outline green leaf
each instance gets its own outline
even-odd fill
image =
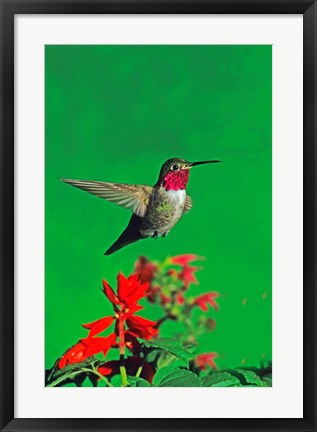
[[[115,375],[111,378],[111,384],[115,387],[121,387],[122,381],[121,375],[119,374]]]
[[[133,376],[128,376],[128,380],[130,387],[149,387],[150,385],[150,383],[142,378]]]
[[[248,384],[253,385],[260,387],[262,387],[264,386],[262,381],[260,377],[254,372],[250,370],[237,369],[236,372],[242,374]]]
[[[158,382],[157,386],[162,387],[201,387],[202,385],[201,379],[194,373],[185,369],[175,369],[168,375],[167,375]]]
[[[144,344],[146,347],[153,348],[158,348],[162,350],[166,351],[172,354],[178,358],[183,361],[186,366],[189,367],[189,362],[188,362],[193,356],[193,355],[183,348],[183,346],[177,341],[173,339],[165,338],[159,338],[152,341],[145,341]]]
[[[98,362],[95,357],[90,357],[84,360],[84,361],[72,364],[67,364],[65,367],[61,369],[57,366],[58,362],[57,361],[50,371],[46,371],[49,375],[49,380],[54,374],[54,377],[58,377],[67,373],[76,372],[80,370],[84,367],[86,367],[94,364]]]
[[[82,382],[84,381],[86,376],[86,372],[83,372],[79,370],[77,371],[71,372],[67,372],[62,374],[58,374],[58,376],[53,375],[52,379],[48,382],[46,382],[46,386],[51,387],[59,386],[64,385],[68,383],[73,383],[77,386],[81,386]]]
[[[170,353],[166,351],[162,351],[161,349],[161,353],[157,360],[157,368],[160,369],[166,366],[168,366],[174,363],[174,362],[178,362],[177,357],[175,357],[175,355]]]
[[[146,354],[146,358],[147,362],[155,362],[160,356],[162,352],[162,350],[156,349],[149,352]],[[147,348],[146,349],[147,351]]]
[[[215,372],[210,375],[206,376],[203,380],[203,386],[208,387],[240,387],[242,386],[238,378],[235,376],[227,372]]]
[[[51,370],[46,370],[46,381],[45,385],[49,387],[61,386],[71,382],[75,383],[75,385],[80,387],[85,379],[89,372],[86,371],[86,369],[92,369],[93,365],[97,365],[99,361],[94,357],[89,357],[83,361],[78,363],[66,365],[63,369],[59,369],[56,363]]]
[[[153,385],[158,386],[162,381],[176,370],[178,369],[177,365],[173,365],[173,364],[161,368],[157,371],[153,379]]]
[[[268,377],[263,377],[262,380],[265,387],[272,387],[272,378]]]

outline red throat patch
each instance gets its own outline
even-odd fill
[[[189,169],[182,169],[184,170],[173,171],[169,172],[164,178],[164,179],[162,184],[166,191],[173,190],[183,190],[185,189],[188,182],[189,176]]]

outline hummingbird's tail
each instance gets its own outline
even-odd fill
[[[145,238],[140,234],[139,230],[139,226],[141,218],[134,214],[131,218],[129,223],[127,227],[120,236],[110,247],[105,253],[104,255],[110,255],[117,251],[118,250],[126,246],[143,238]]]

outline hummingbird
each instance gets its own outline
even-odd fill
[[[192,200],[186,193],[186,187],[188,183],[190,170],[192,167],[205,164],[222,162],[218,160],[212,160],[196,162],[190,162],[184,159],[178,158],[171,158],[164,163],[161,168],[158,179],[154,186],[117,183],[96,181],[65,179],[60,180],[64,182],[113,203],[132,211],[133,213],[126,228],[119,237],[104,254],[109,255],[130,244],[139,240],[151,237],[157,239],[160,235],[163,239],[180,219],[184,213],[187,213],[192,207]]]

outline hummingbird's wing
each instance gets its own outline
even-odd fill
[[[62,181],[87,192],[114,203],[125,208],[132,210],[134,214],[142,217],[146,214],[147,207],[152,190],[152,187],[145,185],[138,185],[104,182],[64,179],[60,179]]]
[[[183,208],[183,213],[186,213],[191,210],[191,209],[193,205],[192,202],[192,198],[191,200],[190,196],[186,195],[184,209]]]

